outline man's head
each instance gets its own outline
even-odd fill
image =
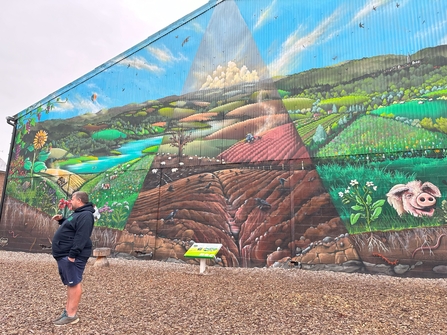
[[[89,198],[87,193],[85,192],[79,191],[72,194],[71,206],[73,210],[75,210],[80,207],[81,207],[89,202]]]

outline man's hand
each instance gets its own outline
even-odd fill
[[[67,259],[71,262],[75,262],[75,258],[72,258],[68,257]]]
[[[55,215],[51,218],[54,220],[58,221],[62,219],[63,217],[63,215],[59,214]]]

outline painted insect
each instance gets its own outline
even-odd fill
[[[388,264],[392,266],[395,266],[399,264],[399,260],[392,261],[390,260],[385,256],[379,253],[373,253],[372,256],[379,257],[382,259]]]

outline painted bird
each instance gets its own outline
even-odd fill
[[[266,201],[260,198],[255,198],[256,202],[258,206],[261,210],[266,209],[270,209],[271,207],[271,205]]]
[[[282,178],[279,178],[279,181],[281,185],[281,187],[284,187],[286,179]]]
[[[176,209],[172,211],[167,217],[162,220],[167,221],[173,220],[173,219],[177,213],[178,211],[178,209]]]
[[[182,43],[182,48],[189,40],[190,36],[189,36],[185,38]]]

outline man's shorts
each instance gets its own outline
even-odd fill
[[[64,285],[73,286],[79,284],[82,280],[83,273],[87,262],[88,261],[76,258],[74,262],[68,261],[68,257],[64,257],[57,261],[59,274]]]

